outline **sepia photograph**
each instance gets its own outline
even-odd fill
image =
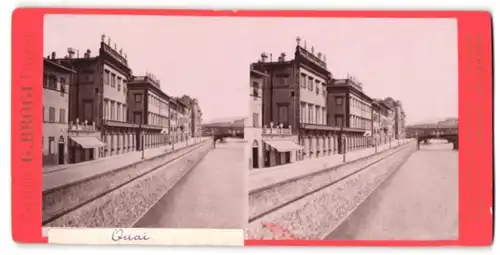
[[[457,21],[453,19],[351,18],[308,19],[302,18],[262,18],[251,23],[250,27],[258,31],[250,45],[252,56],[249,60],[249,116],[245,125],[246,155],[249,172],[248,182],[249,206],[246,239],[293,240],[458,240],[458,71]]]
[[[236,32],[236,27],[228,20],[197,17],[102,15],[46,15],[44,20],[43,99],[43,228],[69,227],[118,228],[197,228],[242,229],[246,226],[247,202],[246,176],[247,172],[244,156],[244,120],[247,114],[247,63],[239,67],[232,62],[241,49],[233,47],[239,39],[236,33],[227,33],[222,26],[228,25]]]
[[[43,101],[43,227],[146,228],[200,228],[245,229],[246,239],[298,240],[454,240],[458,238],[458,70],[457,24],[455,19],[277,18],[134,16],[119,15],[47,15],[44,22]]]

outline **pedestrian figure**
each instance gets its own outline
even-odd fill
[[[213,136],[213,148],[216,148],[216,140],[217,140],[215,136]]]

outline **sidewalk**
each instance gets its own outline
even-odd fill
[[[60,186],[66,184],[74,182],[121,168],[165,154],[172,151],[172,145],[158,147],[144,150],[144,159],[142,159],[142,151],[135,151],[119,155],[101,158],[96,160],[73,164],[63,165],[43,168],[43,191],[49,190]],[[209,139],[205,137],[195,139],[193,138],[188,140],[188,144],[186,146],[186,142],[177,143],[173,146],[175,151],[194,144],[195,142],[200,143]]]
[[[260,188],[267,187],[274,184],[305,175],[343,164],[343,154],[334,154],[336,155],[327,156],[319,158],[300,161],[294,163],[253,170],[250,172],[249,191],[252,191]],[[346,153],[346,163],[375,154],[375,147],[369,147],[371,148],[360,149]],[[380,145],[376,148],[378,153],[389,149],[398,147],[398,142],[396,139],[389,144]],[[400,139],[399,146],[409,143],[411,139]]]

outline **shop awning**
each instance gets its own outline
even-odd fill
[[[70,139],[79,144],[82,148],[86,149],[91,148],[101,147],[105,146],[105,144],[95,137],[91,136],[77,136],[73,137],[70,137]]]
[[[270,141],[264,141],[265,143],[274,148],[279,152],[288,152],[290,151],[303,149],[303,147],[299,145],[292,141],[286,140],[274,140]]]

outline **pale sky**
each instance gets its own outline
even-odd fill
[[[390,96],[401,101],[407,116],[407,123],[458,116],[458,65],[457,26],[455,19],[370,19],[348,18],[263,18],[199,17],[141,16],[115,15],[46,15],[44,27],[44,57],[56,50],[58,56],[64,56],[68,47],[79,49],[81,58],[86,49],[91,49],[93,57],[97,54],[102,33],[111,37],[112,45],[116,44],[126,52],[134,75],[142,75],[146,72],[154,73],[161,82],[162,89],[171,96],[189,95],[198,99],[206,122],[212,119],[246,115],[248,106],[249,64],[257,60],[262,52],[272,53],[275,61],[282,51],[287,54],[287,59],[293,58],[297,35],[302,38],[302,45],[306,40],[308,49],[313,45],[316,52],[327,54],[327,64],[334,77],[343,78],[350,73],[363,83],[364,92],[372,98],[384,98]]]

